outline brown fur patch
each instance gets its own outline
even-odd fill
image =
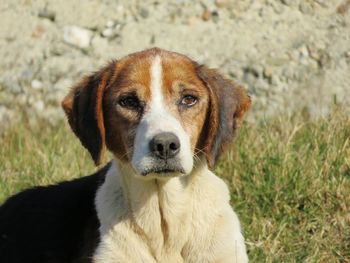
[[[223,151],[227,148],[231,141],[237,128],[238,121],[242,119],[246,111],[250,108],[251,102],[250,98],[242,87],[227,79],[226,79],[215,70],[207,68],[208,67],[202,65],[197,67],[197,72],[199,76],[206,85],[210,91],[210,105],[207,119],[204,131],[203,132],[202,146],[210,165],[213,166],[220,156]]]
[[[127,94],[133,94],[138,97],[141,102],[145,103],[150,100],[150,78],[149,69],[151,65],[150,57],[147,56],[143,53],[136,53],[121,60],[116,69],[114,76],[114,80],[110,85],[104,96],[104,112],[106,123],[106,140],[107,148],[115,154],[120,159],[126,161],[130,161],[133,148],[133,143],[137,126],[140,120],[142,113],[120,107],[117,102],[120,97]]]

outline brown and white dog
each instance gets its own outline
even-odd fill
[[[104,146],[116,157],[109,165],[91,177],[90,182],[86,182],[88,177],[51,187],[51,191],[62,192],[70,186],[82,195],[85,187],[91,190],[71,205],[72,215],[85,215],[75,224],[65,223],[66,229],[78,234],[80,247],[74,244],[75,250],[63,260],[52,252],[50,260],[43,256],[41,262],[94,262],[98,263],[135,262],[175,262],[248,262],[246,250],[238,219],[229,203],[229,192],[226,184],[207,168],[214,165],[220,155],[231,141],[238,124],[252,103],[243,88],[224,78],[216,71],[199,64],[180,54],[154,48],[127,56],[111,63],[100,71],[85,78],[74,87],[62,103],[71,128],[90,153],[96,164],[100,163]],[[12,211],[20,208],[18,203],[23,202],[22,193],[12,198],[0,208],[0,231],[8,237],[12,232],[4,230],[4,221],[10,220]],[[0,239],[0,262],[19,262],[5,256],[6,261],[1,261],[1,253],[11,248],[9,244]],[[73,190],[65,190],[65,195],[77,200]],[[30,199],[34,199],[36,189],[30,193]],[[89,203],[86,208],[81,207],[83,202]],[[62,239],[53,233],[51,238]],[[60,211],[64,205],[59,203]]]

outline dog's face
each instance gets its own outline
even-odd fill
[[[104,100],[106,137],[107,147],[120,159],[124,159],[132,164],[135,170],[141,175],[158,174],[158,176],[171,176],[175,174],[187,174],[192,170],[193,162],[193,156],[200,133],[203,126],[208,106],[208,91],[199,78],[195,78],[193,63],[173,54],[153,54],[155,55],[142,56],[138,55],[129,57],[117,64],[116,72],[118,76],[105,92]]]
[[[99,164],[104,144],[120,161],[130,163],[138,175],[147,178],[175,176],[189,174],[199,156],[204,155],[210,164],[214,163],[227,144],[231,141],[238,121],[250,105],[250,99],[242,88],[225,79],[215,71],[199,65],[185,56],[155,48],[141,52],[132,54],[116,62],[111,63],[100,71],[82,80],[79,84],[75,86],[62,103],[72,129],[93,157],[95,163]]]

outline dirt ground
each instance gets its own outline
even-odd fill
[[[43,119],[54,123],[63,118],[63,113],[59,105],[68,88],[83,75],[104,65],[108,60],[117,58],[132,52],[155,46],[183,53],[197,61],[219,69],[228,76],[244,84],[253,98],[254,106],[250,115],[251,120],[261,119],[260,117],[292,112],[302,109],[312,116],[319,116],[327,113],[333,103],[342,103],[349,109],[350,103],[350,0],[216,0],[188,1],[182,0],[160,1],[123,0],[119,1],[105,0],[0,0],[0,125],[3,127],[16,120],[19,111],[24,111],[32,122]]]

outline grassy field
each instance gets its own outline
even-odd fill
[[[296,116],[262,120],[254,124],[244,124],[233,147],[222,159],[216,169],[217,174],[225,180],[230,187],[232,195],[232,203],[241,219],[251,262],[350,262],[350,118],[341,112],[341,109],[335,109],[331,115],[323,119],[312,121],[302,114]],[[96,169],[83,149],[65,124],[63,123],[57,127],[51,127],[47,125],[33,129],[25,125],[17,126],[5,132],[0,138],[0,203],[8,196],[33,185],[44,185],[91,173]]]

